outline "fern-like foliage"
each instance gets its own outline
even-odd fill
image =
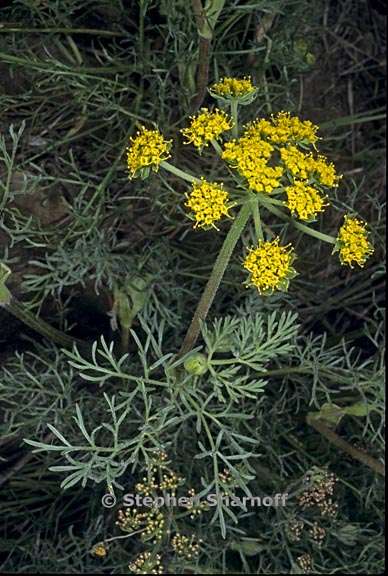
[[[136,354],[116,357],[113,343],[108,344],[103,338],[94,343],[90,356],[85,357],[76,349],[66,353],[69,365],[88,383],[115,387],[115,394],[104,393],[108,412],[99,415],[100,424],[96,426],[95,415],[79,405],[76,406],[74,437],[67,437],[56,427],[49,423],[53,443],[25,440],[37,451],[55,451],[61,455],[63,463],[51,467],[53,471],[67,474],[62,486],[68,488],[79,482],[85,485],[87,481],[104,482],[111,488],[123,488],[120,479],[129,467],[132,474],[137,468],[147,466],[155,450],[175,445],[178,438],[182,438],[182,449],[189,452],[198,469],[196,476],[201,494],[222,493],[220,473],[225,468],[234,479],[235,487],[250,495],[249,482],[255,476],[251,461],[257,457],[261,441],[259,428],[252,435],[247,424],[259,416],[260,410],[260,396],[266,383],[266,371],[269,364],[289,354],[296,345],[297,317],[293,313],[271,314],[238,319],[231,317],[216,320],[211,324],[202,326],[204,346],[201,352],[207,359],[207,371],[201,375],[193,375],[182,368],[187,358],[176,359],[173,354],[162,350],[164,323],[149,325],[142,319],[142,332],[131,331]],[[237,515],[220,500],[215,510],[213,520],[219,522],[224,536],[226,533],[226,517],[233,522],[237,521]]]

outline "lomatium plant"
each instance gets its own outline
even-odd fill
[[[266,527],[276,522],[276,531],[263,543],[258,536],[252,514],[244,504],[234,507],[225,503],[225,497],[262,495],[265,487],[279,493],[281,480],[258,462],[262,451],[269,453],[264,390],[271,375],[288,374],[288,369],[311,375],[315,405],[328,407],[329,383],[335,382],[336,392],[353,390],[354,361],[342,349],[326,350],[326,340],[298,340],[297,315],[286,310],[267,312],[251,303],[286,289],[303,267],[294,248],[278,224],[274,233],[273,219],[295,226],[309,240],[328,242],[344,266],[362,267],[373,251],[365,223],[355,214],[344,214],[342,227],[332,235],[319,231],[315,224],[322,212],[332,210],[331,192],[342,183],[334,165],[319,151],[320,139],[317,125],[283,111],[268,118],[256,118],[243,127],[239,126],[239,109],[252,103],[258,94],[250,79],[223,78],[209,89],[218,107],[201,109],[180,132],[184,142],[200,154],[213,151],[226,177],[212,180],[203,169],[194,175],[174,165],[174,144],[157,129],[141,126],[126,148],[129,179],[146,179],[154,172],[165,172],[184,182],[180,203],[194,227],[215,235],[229,227],[180,349],[165,350],[171,326],[146,302],[152,278],[145,276],[115,297],[115,312],[127,332],[120,349],[102,337],[91,346],[53,329],[24,309],[5,285],[11,270],[0,267],[0,298],[3,306],[33,328],[65,348],[67,368],[56,368],[51,378],[65,378],[69,389],[74,389],[74,373],[92,386],[104,386],[103,406],[95,402],[96,390],[76,406],[73,427],[61,432],[61,421],[48,425],[51,434],[43,441],[26,440],[38,452],[49,452],[60,455],[63,461],[50,469],[66,476],[62,484],[65,489],[91,482],[103,485],[103,493],[117,502],[116,527],[121,534],[97,541],[91,553],[103,560],[112,546],[129,537],[133,556],[127,564],[132,574],[202,572],[201,558],[225,570],[225,555],[219,544],[221,537],[226,549],[240,554],[246,573],[249,569],[246,558],[273,547],[274,537],[283,551],[284,529],[296,542],[301,532],[311,533],[312,542],[323,540],[322,525],[300,514],[300,506],[321,505],[318,492],[310,492],[290,511],[266,512]],[[228,316],[205,322],[233,253],[251,220],[256,238],[240,252],[241,269],[244,273],[248,306],[234,307]],[[146,509],[140,506],[125,509],[119,505],[124,492],[157,497],[168,494],[216,498],[212,509]],[[313,564],[309,550],[297,546],[287,550],[286,563],[304,570]],[[379,472],[380,464],[354,449],[350,452]],[[324,472],[325,491],[331,496],[332,478]],[[300,494],[283,482],[282,489]],[[43,416],[39,417],[36,430],[41,429]],[[340,378],[332,367],[342,370]],[[311,415],[312,427],[318,425]]]

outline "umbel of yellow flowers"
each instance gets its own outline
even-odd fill
[[[218,82],[212,85],[210,90],[216,97],[231,98],[241,98],[256,92],[256,88],[252,83],[251,77],[237,78],[233,78],[225,77]]]
[[[225,217],[232,218],[231,209],[241,202],[242,196],[256,197],[261,205],[284,217],[300,221],[300,228],[305,232],[334,244],[334,252],[338,252],[342,264],[363,266],[373,251],[365,224],[355,217],[346,215],[337,237],[333,238],[306,226],[314,221],[330,204],[330,189],[338,187],[341,177],[336,171],[334,164],[317,151],[318,127],[311,122],[282,111],[268,118],[259,118],[245,126],[239,136],[237,128],[237,104],[248,104],[257,94],[257,89],[253,86],[250,78],[223,78],[209,89],[210,94],[216,98],[221,106],[230,106],[233,119],[224,110],[202,108],[197,115],[191,117],[188,126],[181,130],[187,144],[191,144],[200,153],[211,146],[225,163],[235,182],[234,189],[227,190],[222,183],[209,182],[203,176],[199,178],[189,175],[168,163],[172,144],[157,130],[152,130],[142,127],[131,140],[127,152],[129,178],[148,176],[151,170],[157,171],[160,166],[191,182],[193,187],[184,195],[184,203],[196,228],[215,229]],[[256,286],[260,293],[268,294],[276,290],[286,290],[290,280],[297,274],[292,265],[295,259],[295,254],[291,246],[282,246],[278,237],[266,241],[262,235],[256,248],[249,249],[243,265],[250,274],[249,284]],[[288,210],[289,216],[281,212],[280,208]]]
[[[287,186],[286,190],[287,198],[287,205],[293,215],[295,215],[302,220],[312,220],[319,213],[323,211],[328,202],[326,202],[326,197],[322,196],[315,188],[309,185],[306,180],[294,180],[293,185]]]
[[[234,101],[240,105],[248,105],[253,102],[257,95],[257,88],[253,85],[250,77],[238,78],[233,78],[225,77],[210,87],[209,92],[221,105],[225,105]]]
[[[244,263],[244,268],[248,270],[251,275],[249,283],[257,287],[258,291],[262,294],[270,294],[277,290],[287,291],[290,280],[296,276],[297,272],[293,269],[292,264],[295,257],[292,246],[279,246],[280,239],[278,237],[271,241],[260,241],[258,247],[254,249],[250,249]]]
[[[193,184],[191,193],[187,194],[187,200],[185,205],[192,210],[193,218],[195,222],[194,227],[202,226],[203,227],[212,226],[217,229],[214,223],[219,221],[225,216],[229,216],[229,210],[234,205],[230,203],[228,192],[223,188],[223,184],[218,184],[207,182],[202,178],[200,182]]]
[[[374,249],[370,242],[369,242],[365,224],[358,219],[345,214],[344,222],[339,231],[337,242],[337,248],[339,251],[340,258],[342,263],[353,267],[353,262],[360,266],[364,265],[368,257],[373,253]]]
[[[218,140],[222,133],[226,132],[232,128],[232,122],[224,112],[217,109],[210,111],[204,108],[203,108],[197,116],[191,118],[191,123],[189,127],[185,128],[181,131],[186,139],[186,144],[192,143],[197,149],[202,150],[202,148],[208,146],[210,142]]]
[[[127,149],[127,162],[130,178],[138,176],[147,177],[151,169],[157,171],[162,161],[167,160],[170,156],[169,152],[171,148],[172,142],[165,139],[159,130],[150,130],[143,127],[137,132],[135,137],[131,137],[129,146]]]

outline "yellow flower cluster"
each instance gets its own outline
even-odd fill
[[[229,193],[223,189],[223,185],[208,182],[203,179],[199,182],[193,184],[192,191],[187,197],[186,206],[192,210],[195,222],[195,227],[205,227],[212,226],[216,228],[215,223],[219,221],[224,216],[229,216],[229,210],[232,206],[229,202]]]
[[[247,133],[252,136],[256,136],[268,138],[272,142],[276,144],[294,143],[305,142],[303,143],[314,144],[318,139],[316,133],[319,128],[310,121],[304,121],[297,117],[291,116],[289,112],[279,112],[276,116],[272,115],[270,120],[263,119],[252,122],[247,128]]]
[[[189,560],[195,558],[198,554],[200,550],[199,543],[195,543],[192,538],[190,539],[186,536],[182,534],[177,534],[172,538],[171,545],[175,553],[179,556],[184,557]]]
[[[204,501],[201,501],[196,498],[196,493],[194,489],[190,487],[187,494],[189,501],[185,506],[190,512],[190,518],[193,519],[196,517],[201,515],[203,511],[207,511],[209,507],[208,502]]]
[[[136,574],[163,574],[164,572],[163,568],[161,564],[161,557],[159,554],[153,555],[149,552],[142,552],[128,567],[130,572]]]
[[[211,86],[210,91],[219,96],[237,98],[251,94],[257,90],[252,83],[251,77],[235,78],[226,77]]]
[[[126,532],[131,532],[140,528],[147,518],[147,514],[139,512],[136,508],[127,508],[125,511],[120,509],[118,512],[118,518],[116,524],[120,529]]]
[[[258,247],[250,250],[244,262],[244,268],[248,270],[251,274],[250,283],[257,287],[260,294],[271,294],[275,289],[283,290],[287,290],[290,279],[296,275],[295,271],[292,267],[294,256],[293,249],[289,246],[279,246],[279,237],[272,241],[260,241]]]
[[[151,461],[152,463],[151,467],[151,471],[154,475],[156,473],[158,469],[162,469],[166,467],[169,462],[167,453],[163,450],[159,449],[157,449],[152,453],[151,457]]]
[[[302,492],[297,498],[298,505],[303,509],[306,509],[316,507],[318,508],[322,516],[335,516],[338,510],[338,503],[333,500],[334,493],[338,479],[334,474],[322,469],[314,467],[308,473],[305,477],[305,480],[308,485],[307,489]]]
[[[159,486],[158,482],[156,481],[154,477],[148,478],[144,477],[142,482],[137,483],[135,487],[137,493],[141,494],[145,496],[149,496],[153,494],[154,491],[158,490]]]
[[[368,234],[364,223],[356,218],[346,215],[345,218],[344,223],[340,229],[337,240],[337,244],[340,254],[340,259],[342,264],[346,264],[352,267],[353,261],[362,267],[365,263],[368,257],[375,251],[368,239]]]
[[[183,484],[184,478],[169,470],[168,473],[163,474],[162,479],[160,482],[160,490],[172,491],[170,492],[175,495],[177,488]]]
[[[311,186],[310,186],[304,181],[294,181],[293,185],[286,188],[287,200],[286,204],[292,213],[297,215],[301,220],[310,220],[314,219],[316,215],[324,210],[324,208],[327,204],[325,201],[326,198],[321,196],[317,190]]]
[[[192,143],[196,148],[201,149],[205,146],[212,140],[217,140],[223,132],[230,130],[232,127],[232,122],[224,112],[217,109],[211,111],[203,107],[197,116],[191,118],[191,122],[190,126],[181,130],[182,133],[187,140],[186,144]]]
[[[245,134],[239,139],[226,143],[221,157],[240,173],[246,180],[250,189],[257,192],[263,192],[269,194],[280,185],[280,180],[283,174],[283,168],[280,166],[272,167],[268,165],[268,161],[274,149],[271,144],[257,137],[251,137]]]
[[[306,574],[312,573],[313,567],[313,560],[312,556],[308,553],[304,553],[296,558],[296,562],[301,570]]]
[[[172,142],[166,140],[158,130],[150,130],[142,126],[135,136],[130,138],[130,144],[127,150],[127,162],[130,178],[134,178],[142,170],[151,168],[156,171],[162,161],[167,160],[170,156],[169,152],[171,147]]]
[[[301,151],[295,146],[289,146],[280,148],[281,158],[285,165],[292,175],[301,179],[310,179],[314,175],[321,184],[328,187],[333,187],[338,186],[338,183],[341,176],[337,175],[335,167],[333,163],[328,163],[326,159],[323,155],[319,155],[316,159],[311,153],[306,154]]]
[[[142,540],[149,540],[152,538],[155,543],[159,542],[163,537],[165,533],[165,519],[162,512],[155,508],[148,509],[144,512],[139,511],[139,509],[127,508],[125,511],[119,510],[116,524],[123,532],[142,531]]]

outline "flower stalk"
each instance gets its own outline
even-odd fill
[[[238,101],[236,98],[232,98],[231,101],[230,105],[231,109],[231,115],[233,122],[232,132],[233,138],[238,138]]]
[[[259,201],[271,212],[280,218],[287,221],[291,223],[298,229],[307,234],[320,240],[333,245],[336,244],[336,239],[334,237],[314,229],[304,224],[285,214],[280,210],[275,207],[272,203],[262,200]]]
[[[257,195],[251,194],[250,200],[253,219],[254,220],[255,230],[256,237],[260,240],[264,241],[264,236],[261,219],[260,213],[259,202]]]
[[[164,162],[161,162],[160,166],[174,175],[188,182],[193,183],[200,182],[200,179],[180,169],[166,161],[162,161]]]
[[[235,247],[248,221],[251,214],[251,207],[249,202],[245,202],[242,206],[238,215],[234,221],[225,239],[216,261],[210,277],[195,312],[189,328],[187,332],[178,355],[182,356],[189,352],[194,346],[200,333],[201,324],[206,318],[211,306]]]

